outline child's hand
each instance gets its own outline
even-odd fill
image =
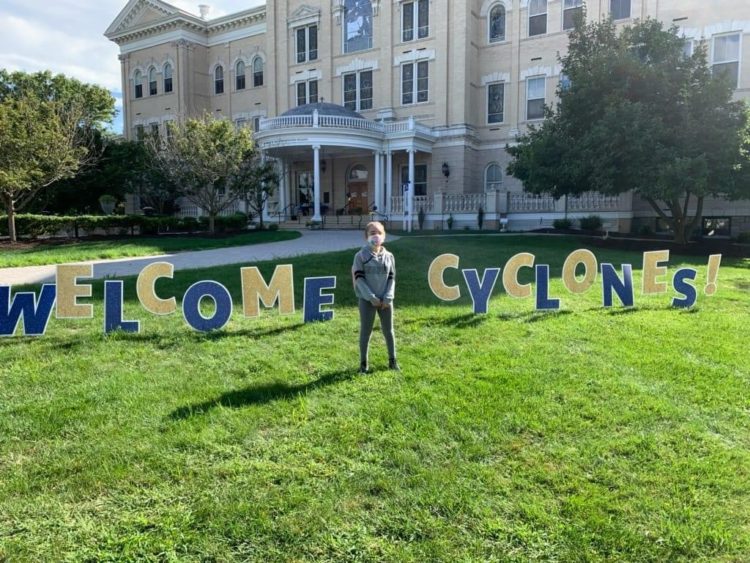
[[[377,308],[381,308],[382,304],[382,301],[379,299],[373,299],[370,301],[373,306]]]
[[[382,309],[386,309],[390,308],[390,303],[388,303],[384,301],[381,302],[381,307]]]

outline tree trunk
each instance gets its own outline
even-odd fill
[[[211,234],[215,234],[215,219],[216,215],[212,213],[210,214],[209,215],[209,233]]]
[[[17,242],[17,236],[15,222],[16,211],[15,208],[15,203],[14,199],[9,195],[6,199],[6,208],[8,224],[8,228],[10,243],[13,244]]]

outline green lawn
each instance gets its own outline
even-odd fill
[[[190,250],[203,250],[288,240],[301,237],[298,231],[253,231],[239,234],[215,237],[197,235],[181,236],[131,237],[85,241],[77,241],[18,245],[16,249],[8,244],[0,247],[0,268],[54,264],[93,260],[146,256]]]
[[[96,318],[82,321],[51,320],[46,337],[0,340],[0,559],[18,560],[417,561],[697,561],[746,561],[750,556],[750,360],[747,331],[750,314],[750,260],[725,261],[719,274],[719,293],[686,312],[669,308],[672,294],[636,298],[635,309],[601,309],[601,282],[583,296],[567,295],[558,278],[565,255],[580,245],[570,237],[465,237],[404,239],[388,245],[397,258],[396,329],[402,373],[389,372],[381,335],[372,335],[371,374],[357,375],[357,315],[350,280],[351,252],[282,261],[294,264],[298,312],[285,318],[273,311],[256,320],[241,317],[238,266],[179,273],[156,286],[161,295],[182,294],[195,280],[214,279],[227,285],[235,299],[235,315],[225,331],[206,335],[191,332],[179,314],[161,318],[146,314],[134,300],[134,280],[126,280],[126,317],[142,320],[142,334],[102,336],[101,287],[95,287]],[[535,314],[533,301],[510,299],[497,285],[488,315],[474,317],[465,287],[460,302],[443,305],[430,294],[425,276],[431,259],[446,251],[460,255],[462,268],[501,266],[516,251],[535,251],[539,262],[552,264],[551,295],[563,298],[564,312]],[[334,321],[302,325],[302,279],[318,275],[338,276]],[[640,266],[640,255],[596,249],[599,260]],[[673,257],[669,267],[689,263],[705,278],[705,259]],[[263,263],[260,270],[270,277],[273,264]],[[458,283],[460,275],[451,271],[446,281]]]

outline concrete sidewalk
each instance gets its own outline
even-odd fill
[[[293,240],[199,251],[189,251],[155,256],[80,262],[94,264],[94,279],[137,275],[147,265],[154,262],[168,262],[174,264],[176,270],[186,270],[233,264],[250,264],[261,261],[358,248],[365,244],[363,231],[358,230],[302,230],[302,237]],[[50,265],[0,269],[0,285],[19,285],[55,282],[56,265]],[[396,240],[397,237],[389,236],[388,240]]]

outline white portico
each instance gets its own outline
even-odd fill
[[[394,196],[393,163],[394,155],[408,155],[408,191],[403,214],[407,228],[411,228],[415,179],[414,164],[417,152],[431,154],[435,139],[429,127],[419,125],[412,119],[400,122],[379,122],[368,120],[352,110],[331,103],[314,103],[296,107],[275,118],[260,120],[260,130],[255,137],[261,151],[280,162],[282,182],[279,194],[279,208],[285,216],[295,203],[296,192],[292,188],[294,175],[290,169],[293,163],[312,162],[312,221],[320,222],[330,206],[344,205],[339,211],[343,211],[351,198],[350,182],[363,181],[365,186],[358,194],[367,194],[358,209],[365,207],[381,215],[392,215],[391,202]],[[331,163],[330,193],[324,203],[321,193],[321,183],[326,161]],[[337,162],[352,165],[335,167]],[[370,176],[369,168],[375,173]]]

